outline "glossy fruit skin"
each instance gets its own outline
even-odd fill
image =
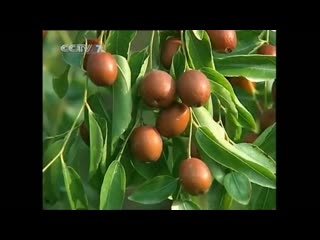
[[[247,79],[248,78],[242,77],[230,77],[229,80],[232,85],[241,87],[243,89],[249,93],[253,95],[255,93],[256,89],[255,90],[256,84],[256,82],[252,82]]]
[[[257,51],[258,54],[267,55],[269,55],[276,56],[276,47],[272,45],[268,44],[263,44]]]
[[[205,104],[208,100],[210,96],[211,92],[210,83],[206,76],[201,72],[197,70],[188,70],[182,74],[178,80],[177,85],[177,92],[183,103],[191,107],[199,107]]]
[[[114,56],[107,52],[99,52],[101,53],[91,54],[90,56],[87,60],[86,65],[87,73],[89,77],[94,84],[98,86],[110,86],[113,84],[117,77],[118,71],[116,59],[115,60]]]
[[[161,110],[156,122],[156,127],[160,134],[165,137],[169,138],[180,135],[180,134],[184,132],[188,125],[190,118],[190,112],[189,107],[182,103],[175,102],[167,108]]]
[[[87,39],[87,46],[90,45],[91,45],[91,48],[90,49],[85,55],[83,63],[83,67],[86,71],[86,67],[88,59],[91,55],[97,53],[98,47],[97,49],[97,45],[102,45],[102,44],[99,39],[95,38],[90,38],[92,39]]]
[[[248,133],[244,136],[242,141],[246,143],[252,143],[257,139],[258,135],[256,133],[250,132]]]
[[[82,139],[86,144],[87,145],[89,146],[90,144],[90,138],[89,131],[86,125],[85,126],[85,122],[82,122],[82,123],[79,128],[79,132]]]
[[[204,162],[197,158],[188,158],[181,163],[179,170],[179,175],[181,182],[182,186],[183,186],[185,191],[192,195],[198,195],[206,193],[209,189],[212,183],[212,176],[210,171],[206,164]]]
[[[163,147],[163,143],[160,135],[157,130],[153,127],[149,126],[141,126],[136,128],[135,128],[130,138],[131,151],[135,155],[136,159],[145,162],[154,162],[160,159]]]
[[[195,143],[193,142],[191,142],[191,157],[198,158],[200,158],[200,155],[197,149],[197,147]]]
[[[260,125],[260,129],[261,133],[263,131],[270,126],[276,121],[276,113],[275,109],[271,108],[271,109],[266,110],[261,114],[259,118]]]
[[[140,88],[140,94],[143,100],[148,106],[158,108],[163,108],[167,107],[171,105],[175,98],[176,87],[175,82],[172,78],[171,75],[164,71],[160,70],[152,70],[151,72],[147,73],[141,83]]]
[[[167,39],[164,44],[161,53],[161,63],[168,69],[170,68],[173,58],[173,57],[178,50],[182,43],[180,39],[175,37],[170,37],[172,38]]]
[[[234,30],[207,30],[212,46],[213,49],[218,52],[223,53],[229,53],[233,51],[236,48],[237,44],[237,38],[236,31]]]

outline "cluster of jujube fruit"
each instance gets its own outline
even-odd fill
[[[206,76],[200,70],[187,69],[178,79],[174,80],[170,74],[165,71],[154,69],[147,73],[141,81],[139,88],[139,93],[144,103],[149,107],[160,109],[159,115],[157,117],[155,126],[144,125],[135,128],[130,137],[130,148],[136,159],[145,162],[155,162],[160,159],[163,148],[163,144],[162,137],[171,138],[181,135],[187,128],[190,123],[191,116],[190,107],[199,107],[204,105],[209,99],[211,92],[210,87],[210,83]],[[191,148],[191,157],[182,161],[179,170],[179,176],[185,191],[193,195],[203,194],[208,191],[212,183],[212,176],[210,171],[206,164],[202,161],[194,143],[192,141]],[[109,86],[113,84],[117,77],[117,61],[109,52],[103,51],[95,54],[87,53],[85,57],[83,66],[92,82],[98,86]],[[218,52],[223,53],[230,53],[236,48],[237,42],[236,32],[233,30],[207,30],[213,49]],[[182,45],[182,41],[177,37],[170,37],[164,42],[161,52],[161,63],[167,70],[171,66],[173,57],[178,50]],[[251,93],[255,92],[255,83],[250,81],[243,77],[235,77],[229,79],[231,84],[239,86]],[[275,46],[265,44],[256,51],[261,54],[275,55]],[[87,144],[90,144],[88,129],[83,122],[80,128],[80,135]],[[264,129],[271,124],[269,120],[261,116],[261,129]],[[103,44],[97,39],[89,39],[87,44]],[[273,117],[271,109],[265,113],[269,119]],[[275,93],[275,86],[273,90]]]

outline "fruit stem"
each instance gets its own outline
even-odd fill
[[[105,32],[106,31],[102,30],[99,37],[99,40],[102,44],[103,41],[103,37]]]
[[[267,30],[266,33],[266,40],[269,45],[270,30]]]
[[[153,65],[152,61],[153,53],[152,49],[154,38],[154,36],[155,30],[153,30],[151,35],[149,47],[148,51],[149,53],[149,57],[148,64],[147,68],[146,73],[151,71],[153,67],[152,65]]]
[[[192,109],[193,108],[189,107],[191,115],[190,113],[190,131],[189,136],[188,151],[188,158],[191,158],[191,147],[192,131],[193,119],[192,115],[193,111],[192,113]]]

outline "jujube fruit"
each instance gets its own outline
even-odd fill
[[[188,106],[193,107],[199,107],[205,104],[208,100],[211,94],[210,83],[206,76],[201,72],[197,70],[188,70],[182,74],[178,80],[177,85],[177,92],[183,103],[184,103]]]
[[[212,183],[212,178],[210,170],[204,162],[197,158],[188,158],[181,163],[179,170],[179,175],[181,183],[184,188],[186,192],[190,193],[192,195],[198,195],[206,193],[209,190]]]
[[[249,93],[252,94],[256,93],[255,92],[256,82],[252,82],[247,79],[248,78],[242,77],[230,77],[229,80],[232,85],[241,87],[243,89]]]
[[[82,122],[82,123],[79,128],[79,132],[82,139],[89,147],[90,144],[90,138],[89,131],[85,123],[86,122]]]
[[[141,83],[140,88],[140,93],[142,98],[147,105],[151,107],[162,108],[167,107],[174,101],[175,97],[175,93],[176,89],[175,82],[172,78],[171,75],[164,71],[158,70],[152,70],[151,72],[147,73]]]
[[[170,37],[172,38],[167,39],[164,44],[161,53],[161,63],[168,69],[170,68],[173,58],[179,47],[182,43],[180,39],[175,37]]]
[[[248,143],[252,143],[257,139],[258,135],[256,133],[250,132],[246,134],[243,138],[243,142]]]
[[[118,72],[116,58],[115,60],[114,56],[107,52],[99,52],[101,53],[91,54],[88,58],[86,64],[87,73],[90,78],[95,85],[100,86],[109,86],[113,84],[117,77]]]
[[[233,51],[236,48],[237,44],[237,36],[235,30],[207,30],[212,46],[213,49],[218,52],[223,53],[229,53]]]
[[[263,44],[257,51],[258,54],[267,55],[269,55],[276,56],[276,47],[272,45],[268,44]]]
[[[181,133],[185,131],[189,122],[190,116],[190,112],[189,107],[182,103],[175,102],[172,105],[165,109],[161,110],[156,122],[156,127],[159,132],[162,136],[168,137],[168,138],[180,135]]]
[[[98,47],[97,49],[97,45],[102,45],[102,44],[99,39],[95,38],[90,38],[92,39],[87,39],[87,46],[91,45],[91,46],[88,52],[87,51],[84,58],[83,65],[84,69],[86,70],[87,61],[89,56],[91,56],[91,54],[93,54],[97,53]]]
[[[260,130],[263,131],[270,126],[276,121],[276,114],[275,109],[271,108],[271,109],[266,110],[261,114],[259,118],[260,126]]]
[[[157,161],[160,157],[162,152],[163,144],[161,137],[157,130],[153,127],[149,126],[142,126],[135,128],[130,138],[130,143],[132,152],[138,160],[146,162],[153,162]]]

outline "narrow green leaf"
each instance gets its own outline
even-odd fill
[[[223,210],[223,202],[226,191],[223,185],[223,183],[220,183],[216,181],[213,181],[213,182],[210,189],[207,194],[208,196],[208,209],[211,210]]]
[[[192,30],[193,34],[195,35],[198,40],[202,40],[204,35],[204,31],[206,30]]]
[[[103,175],[106,172],[107,168],[107,152],[108,134],[108,124],[105,118],[104,118],[99,114],[95,114],[95,118],[97,122],[98,123],[102,134],[103,143],[102,154],[101,156],[100,167]]]
[[[248,205],[248,209],[251,210],[271,210],[276,208],[276,190],[259,186],[253,183],[252,188],[252,194],[250,202]]]
[[[276,173],[276,162],[267,154],[261,149],[257,146],[249,143],[241,143],[233,145],[236,147],[241,151],[245,153],[251,157],[254,161],[255,162],[260,165],[263,166],[273,173]]]
[[[99,166],[103,153],[103,136],[99,125],[95,118],[94,113],[90,111],[88,113],[89,121],[89,125],[90,145],[90,156],[89,175],[89,179],[92,179]]]
[[[109,104],[105,102],[102,95],[99,93],[98,93],[91,95],[87,100],[87,101],[91,109],[94,113],[98,114],[103,118],[105,118],[108,122],[112,121],[110,119],[110,115],[107,110],[107,104]]]
[[[65,71],[63,72],[61,76],[52,79],[53,88],[55,92],[61,100],[66,94],[68,90],[69,84],[68,78],[68,74],[70,69],[70,66],[67,66]]]
[[[237,141],[241,138],[242,128],[240,123],[239,123],[237,118],[233,114],[228,111],[226,112],[225,123],[225,128],[228,134],[228,137],[232,139],[233,141]]]
[[[173,57],[172,63],[170,69],[170,73],[173,77],[173,78],[177,80],[186,69],[186,59],[180,48],[175,54]]]
[[[136,35],[138,31],[126,30],[113,30],[109,32],[109,34],[105,47],[106,51],[110,52],[111,54],[124,56],[122,57],[127,58],[130,52],[130,46],[132,41]]]
[[[113,161],[108,168],[108,169],[104,177],[100,193],[100,202],[99,209],[102,210],[118,210],[122,209],[123,202],[124,198],[126,183],[126,178],[125,171],[122,165],[119,161]]]
[[[128,197],[129,200],[143,204],[154,204],[159,203],[165,200],[171,195],[173,194],[176,189],[178,181],[178,180],[170,176],[158,176],[146,182],[137,189],[133,194]]]
[[[245,205],[249,203],[252,189],[251,184],[249,180],[244,174],[236,172],[232,172],[228,174],[227,174],[224,179],[224,186],[229,195],[235,200],[240,203]]]
[[[80,48],[78,48],[72,51],[63,51],[62,54],[64,61],[71,66],[74,67],[82,69],[83,58],[84,58],[85,53],[84,49]]]
[[[274,159],[276,159],[276,123],[275,123],[263,131],[255,141],[254,144],[259,147],[268,154]]]
[[[62,166],[62,170],[64,178],[65,185],[69,202],[70,206],[72,210],[83,210],[88,209],[88,202],[87,197],[84,190],[80,177],[73,168],[69,167],[68,168],[64,162],[65,161],[61,161]]]
[[[132,103],[131,90],[130,92],[131,86],[131,73],[129,65],[126,59],[121,56],[115,55],[116,60],[118,64],[118,75],[116,80],[112,88],[113,95],[112,108],[113,109],[112,116],[112,134],[111,153],[113,153],[116,144],[120,137],[124,132],[127,128],[131,120]]]
[[[129,58],[129,64],[131,72],[132,84],[135,82],[139,75],[141,71],[143,65],[148,55],[147,48],[145,48],[140,51],[132,53]]]
[[[238,120],[239,122],[243,127],[253,131],[255,131],[257,126],[254,118],[250,112],[246,109],[238,99],[239,98],[235,98],[234,100],[236,105],[236,107],[238,111]]]
[[[186,200],[176,200],[178,201],[174,201],[171,207],[171,210],[201,210],[199,206],[194,203],[194,202]]]
[[[181,162],[187,158],[188,156],[188,151],[187,153],[188,148],[186,139],[181,137],[173,137],[172,140],[172,148],[173,166],[173,175],[174,177],[178,177],[179,175],[179,169]]]
[[[250,181],[259,185],[272,188],[275,188],[276,186],[275,182],[276,178],[274,174],[264,167],[258,164],[249,156],[239,150],[228,142],[226,141],[222,141],[206,127],[199,127],[196,132],[196,138],[198,143],[202,143],[199,146],[200,149],[217,162],[222,165],[235,171],[240,172],[244,174],[248,177]]]
[[[250,80],[259,81],[274,80],[276,77],[276,56],[256,55],[236,55],[238,56],[233,56],[217,59],[215,61],[217,71],[226,76],[241,76],[249,78]]]
[[[154,30],[152,32],[150,44],[148,49],[149,55],[149,61],[147,69],[147,72],[151,71],[153,69],[158,69],[160,65],[160,35],[159,30]]]
[[[208,35],[205,31],[203,34],[203,39],[201,40],[197,39],[197,38],[192,31],[193,30],[186,30],[185,33],[185,42],[188,55],[189,56],[192,67],[196,69],[199,69],[203,67],[210,67],[214,69],[214,65],[212,53],[210,40]]]

